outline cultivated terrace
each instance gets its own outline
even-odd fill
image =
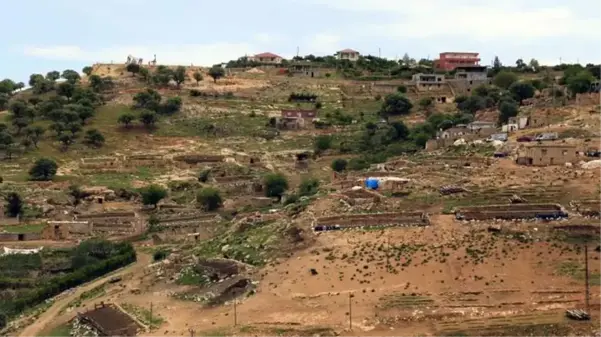
[[[285,61],[269,52],[210,67],[166,65],[129,57],[125,64],[95,64],[78,71],[70,69],[31,75],[27,85],[7,79],[0,82],[0,274],[0,334],[25,336],[104,335],[305,335],[598,335],[600,296],[599,240],[600,148],[599,66],[571,64],[543,67],[534,59],[505,67],[497,57],[492,67],[454,67],[406,55],[397,62],[346,50],[340,52],[348,58],[307,56]]]

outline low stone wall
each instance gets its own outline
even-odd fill
[[[599,217],[601,212],[601,201],[597,200],[590,200],[588,201],[582,201],[574,202],[572,203],[576,206],[576,210],[582,215],[585,216],[592,216]]]
[[[430,225],[429,216],[423,212],[401,212],[399,213],[378,213],[356,214],[344,215],[338,216],[322,217],[317,219],[314,225],[314,229],[318,231],[332,229],[340,229],[362,227],[402,226],[426,226]]]
[[[0,241],[28,241],[41,240],[42,238],[42,234],[40,233],[0,233]]]
[[[188,164],[211,163],[219,163],[224,161],[225,157],[220,155],[212,155],[192,154],[188,154],[186,155],[181,155],[173,157],[173,161],[183,162]]]
[[[464,207],[458,208],[455,212],[456,218],[459,220],[479,220],[502,219],[508,219],[555,218],[563,218],[568,216],[567,212],[558,204],[509,204],[505,205],[496,205],[484,206]]]

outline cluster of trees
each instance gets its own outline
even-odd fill
[[[0,82],[0,110],[6,109],[9,101],[17,91],[23,89],[25,85],[22,81],[17,83],[9,79],[5,79]]]
[[[153,127],[156,123],[158,121],[159,115],[171,115],[177,112],[181,109],[183,103],[181,97],[177,96],[167,98],[164,102],[162,97],[156,90],[148,88],[144,91],[138,93],[133,97],[134,103],[132,109],[138,112],[137,116],[130,112],[124,113],[118,117],[118,122],[122,124],[125,128],[131,128],[132,124],[135,120],[139,120],[147,127]]]
[[[91,86],[87,88],[82,86],[79,81],[80,77],[78,73],[72,70],[64,70],[61,76],[58,71],[49,72],[45,77],[39,74],[30,75],[30,84],[36,94],[26,99],[12,97],[14,92],[4,93],[10,100],[5,104],[9,112],[9,125],[0,123],[0,148],[7,158],[11,158],[12,154],[19,151],[26,151],[33,148],[38,148],[39,141],[47,134],[51,132],[54,139],[62,144],[64,150],[76,142],[88,121],[95,115],[96,108],[104,102],[100,92],[110,86],[113,81],[109,79],[101,79],[102,85],[97,87]],[[84,132],[83,143],[93,147],[103,146],[105,139],[98,130],[90,129]],[[11,80],[4,80],[0,90],[7,90],[11,88]],[[49,122],[48,128],[43,127],[40,122]],[[56,82],[59,77],[65,78],[63,82]],[[42,92],[45,96],[39,96]]]
[[[131,73],[134,76],[138,76],[145,83],[159,87],[166,87],[173,81],[179,89],[183,83],[188,79],[186,66],[179,66],[174,69],[169,68],[163,65],[159,65],[153,73],[149,68],[133,63],[126,65],[126,71]],[[209,77],[212,77],[215,82],[220,78],[224,77],[225,71],[221,66],[214,66],[208,70]],[[201,72],[197,71],[192,74],[192,78],[198,83],[203,80],[203,76]]]
[[[19,291],[18,296],[6,301],[0,301],[0,314],[4,319],[0,319],[0,323],[8,317],[14,317],[26,309],[35,306],[43,301],[64,291],[82,284],[136,261],[136,254],[132,245],[128,243],[114,243],[102,240],[91,239],[82,243],[71,252],[71,272],[52,277],[46,282],[36,282],[34,288]],[[0,264],[5,265],[12,259],[22,259],[20,255],[7,255],[0,258]],[[17,284],[20,280],[14,280]],[[8,280],[4,280],[6,285]]]
[[[590,92],[593,88],[592,85],[595,81],[599,81],[601,74],[601,67],[590,64],[585,67],[578,65],[573,65],[566,68],[562,77],[559,82],[560,85],[565,85],[572,97],[578,94]]]

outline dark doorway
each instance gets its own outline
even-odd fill
[[[311,78],[315,77],[314,76],[314,72],[311,72]]]
[[[440,99],[442,103],[446,103],[446,97],[441,97]]]
[[[24,241],[25,239],[24,234],[18,234],[18,241]]]

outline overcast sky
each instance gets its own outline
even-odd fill
[[[560,58],[565,62],[601,63],[601,1],[597,0],[502,0],[274,0],[254,1],[232,0],[213,1],[199,0],[7,0],[2,3],[4,33],[0,41],[0,76],[26,82],[30,74],[70,68],[80,71],[83,66],[98,62],[124,62],[128,54],[150,60],[156,53],[158,63],[208,65],[256,53],[268,51],[287,57],[295,56],[298,46],[300,54],[328,55],[345,48],[352,48],[364,54],[378,55],[379,47],[383,57],[396,58],[406,53],[415,58],[434,58],[443,51],[471,51],[481,53],[482,64],[490,64],[496,54],[502,62],[514,64],[517,58],[536,58],[543,64],[557,64]]]

